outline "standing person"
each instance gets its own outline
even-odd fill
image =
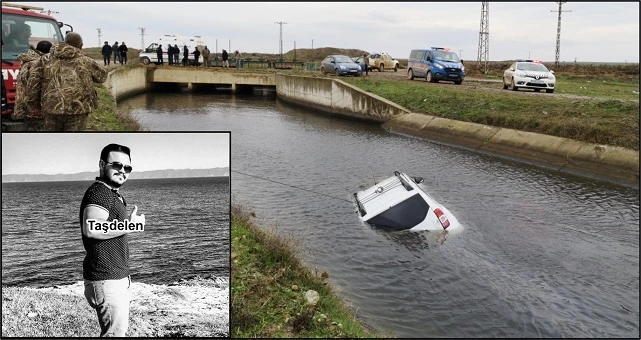
[[[112,46],[113,55],[114,59],[114,64],[116,64],[119,60],[119,45],[117,41]],[[119,62],[122,64],[122,61]]]
[[[228,60],[228,52],[224,49],[222,49],[222,53],[223,67],[229,67]]]
[[[207,68],[211,66],[210,61],[210,51],[207,46],[205,46],[203,52],[202,51],[203,61],[204,67],[208,67]]]
[[[157,55],[157,59],[161,66],[162,65],[164,64],[163,57],[162,44],[160,44],[157,49],[156,51]]]
[[[102,48],[102,52],[104,64],[105,66],[110,65],[110,61],[112,52],[112,48],[108,43],[106,40]]]
[[[168,65],[173,65],[174,63],[174,51],[172,46],[170,45],[172,44],[168,44],[167,50],[168,58]]]
[[[98,106],[98,98],[94,83],[103,83],[107,78],[107,70],[96,61],[82,53],[83,40],[78,33],[71,32],[65,36],[65,41],[52,46],[49,54],[43,56],[36,64],[27,82],[26,102],[28,107],[32,107],[43,112],[45,119],[45,131],[83,131],[86,126],[87,117]]]
[[[184,44],[183,50],[183,54],[182,65],[184,66],[188,66],[189,64],[189,58],[188,60],[189,52],[188,47],[185,45]]]
[[[179,48],[176,43],[174,46],[174,64],[179,65],[180,55],[180,48]]]
[[[18,59],[21,63],[16,85],[16,92],[14,108],[14,118],[25,118],[26,131],[44,131],[44,118],[41,112],[34,108],[27,106],[26,95],[28,80],[34,67],[42,56],[49,53],[52,45],[49,41],[43,40],[38,43],[36,49],[31,49],[26,53],[18,55]]]
[[[236,49],[235,53],[236,69],[241,68],[241,60],[242,56],[240,52],[237,50]]]
[[[196,46],[194,51],[195,65],[193,66],[197,67],[199,66],[199,62],[200,52],[197,46]]]
[[[126,182],[132,170],[130,151],[128,147],[116,144],[109,144],[102,149],[99,161],[99,177],[95,177],[95,182],[87,189],[81,202],[79,216],[82,240],[86,253],[83,263],[84,294],[88,303],[96,312],[101,331],[100,337],[124,337],[128,329],[129,319],[130,289],[131,285],[128,234],[139,231],[144,231],[145,215],[137,215],[137,205],[133,209],[131,214],[127,214],[127,202],[119,192],[119,188]],[[116,230],[96,227],[100,224],[125,222],[125,229]]]
[[[126,64],[127,62],[127,56],[128,48],[125,43],[124,41],[123,41],[119,48],[120,60],[121,64]]]
[[[364,57],[365,69],[365,75],[368,76],[369,64],[369,58],[368,53],[365,52],[363,56]]]

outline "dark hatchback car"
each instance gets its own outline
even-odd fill
[[[338,76],[339,75],[346,75],[361,76],[362,72],[360,65],[354,62],[350,57],[343,55],[328,55],[321,63],[321,71],[323,74],[328,73],[333,73]]]

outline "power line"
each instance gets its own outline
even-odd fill
[[[280,22],[274,22],[275,24],[279,24],[280,26],[280,32],[279,47],[280,61],[282,64],[283,60],[283,49],[282,30],[282,26],[283,24],[287,24],[287,22],[282,22],[282,21]]]
[[[327,197],[347,202],[352,203],[354,203],[352,201],[342,198],[329,195],[311,190],[303,188],[293,185],[273,180],[255,175],[242,172],[235,170],[230,171],[233,173],[237,173],[251,177],[252,177],[264,180],[270,182],[278,184],[301,190],[306,192],[313,193],[318,195]]]
[[[560,45],[561,25],[561,12],[571,12],[571,10],[562,11],[562,4],[566,3],[568,1],[556,1],[559,5],[558,11],[558,15],[557,36],[556,42],[555,59],[555,66],[557,69],[559,65],[560,55]],[[549,12],[553,12],[555,11],[551,11]]]
[[[478,52],[477,63],[478,61],[477,67],[481,69],[482,62],[484,65],[484,73],[488,73],[488,68],[489,42],[489,2],[482,2],[481,18],[479,36]]]

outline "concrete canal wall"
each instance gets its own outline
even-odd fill
[[[283,100],[313,108],[322,112],[382,123],[399,116],[410,113],[410,111],[390,101],[360,89],[337,79],[305,76],[294,76],[278,74],[276,78],[276,86],[277,96]]]
[[[425,138],[482,152],[486,152],[583,176],[603,178],[625,183],[639,184],[639,152],[630,149],[582,142],[571,139],[453,120],[412,112],[394,103],[334,78],[237,72],[223,72],[216,70],[144,67],[110,72],[105,84],[117,101],[129,95],[148,91],[152,83],[165,82],[196,84],[231,84],[233,90],[238,86],[275,86],[277,96],[282,100],[330,114],[334,114],[383,124],[388,131]]]

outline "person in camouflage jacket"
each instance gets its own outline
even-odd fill
[[[29,108],[26,104],[25,92],[27,88],[27,83],[34,65],[41,57],[49,52],[52,45],[50,41],[42,41],[37,44],[37,49],[30,48],[27,53],[20,54],[17,58],[21,61],[21,65],[17,80],[13,118],[18,119],[25,118],[26,130],[29,131],[44,131],[44,118],[41,113],[33,108]]]
[[[49,54],[42,57],[35,66],[27,85],[27,104],[40,109],[45,117],[45,131],[81,131],[85,129],[87,116],[98,106],[98,98],[94,83],[102,83],[106,81],[107,71],[103,66],[81,52],[82,44],[82,38],[78,33],[72,32],[65,36],[65,41],[52,46]]]

